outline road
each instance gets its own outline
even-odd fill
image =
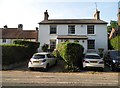
[[[118,81],[119,76],[118,74],[120,73],[116,72],[112,72],[108,71],[102,72],[89,71],[85,71],[74,73],[65,73],[60,71],[62,70],[57,68],[61,68],[59,66],[59,63],[57,66],[53,67],[47,72],[33,71],[29,71],[27,68],[27,64],[24,65],[26,66],[21,66],[21,67],[10,70],[4,71],[0,71],[2,74],[2,86],[118,86],[119,80]]]
[[[51,86],[49,85],[61,86],[61,85],[65,86],[69,85],[70,86],[117,86],[118,84],[118,73],[114,73],[94,72],[96,73],[91,72],[87,72],[73,73],[60,73],[54,72],[56,73],[48,72],[40,72],[24,71],[2,71],[2,80],[3,86],[19,86],[23,85],[30,86]]]

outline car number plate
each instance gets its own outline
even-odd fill
[[[39,61],[33,61],[33,63],[39,63]]]
[[[97,63],[97,61],[89,61],[92,63]]]

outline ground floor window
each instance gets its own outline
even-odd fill
[[[6,43],[6,39],[3,39],[2,42],[5,43]]]
[[[87,46],[88,44],[88,49],[95,49],[95,40],[88,40],[87,44],[88,42]]]
[[[53,51],[56,47],[56,40],[50,40],[50,50],[52,50]]]

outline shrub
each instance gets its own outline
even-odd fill
[[[104,48],[98,48],[99,54],[102,58],[103,56],[103,54]]]
[[[59,52],[58,56],[59,54],[64,60],[66,64],[66,67],[68,71],[73,71],[74,70],[75,72],[75,68],[79,68],[77,67],[82,68],[83,64],[82,66],[82,57],[84,49],[83,46],[79,45],[81,44],[76,43],[64,42],[66,43],[62,43],[58,44],[57,48],[57,52]]]
[[[42,47],[43,52],[47,52],[48,50],[49,45],[48,44],[44,44]]]

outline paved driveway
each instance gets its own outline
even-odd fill
[[[63,72],[64,64],[63,66],[63,61],[61,60],[59,60],[57,65],[52,67],[47,71],[50,72]],[[24,64],[18,67],[11,69],[11,70],[24,71],[29,71],[28,67],[27,66],[28,62],[27,60]],[[88,72],[95,71],[99,71],[95,69],[94,71],[93,69],[91,70],[87,69],[89,70],[84,70],[81,72]],[[104,72],[111,72],[109,68],[106,66],[104,70]],[[41,69],[40,71],[42,71]]]

